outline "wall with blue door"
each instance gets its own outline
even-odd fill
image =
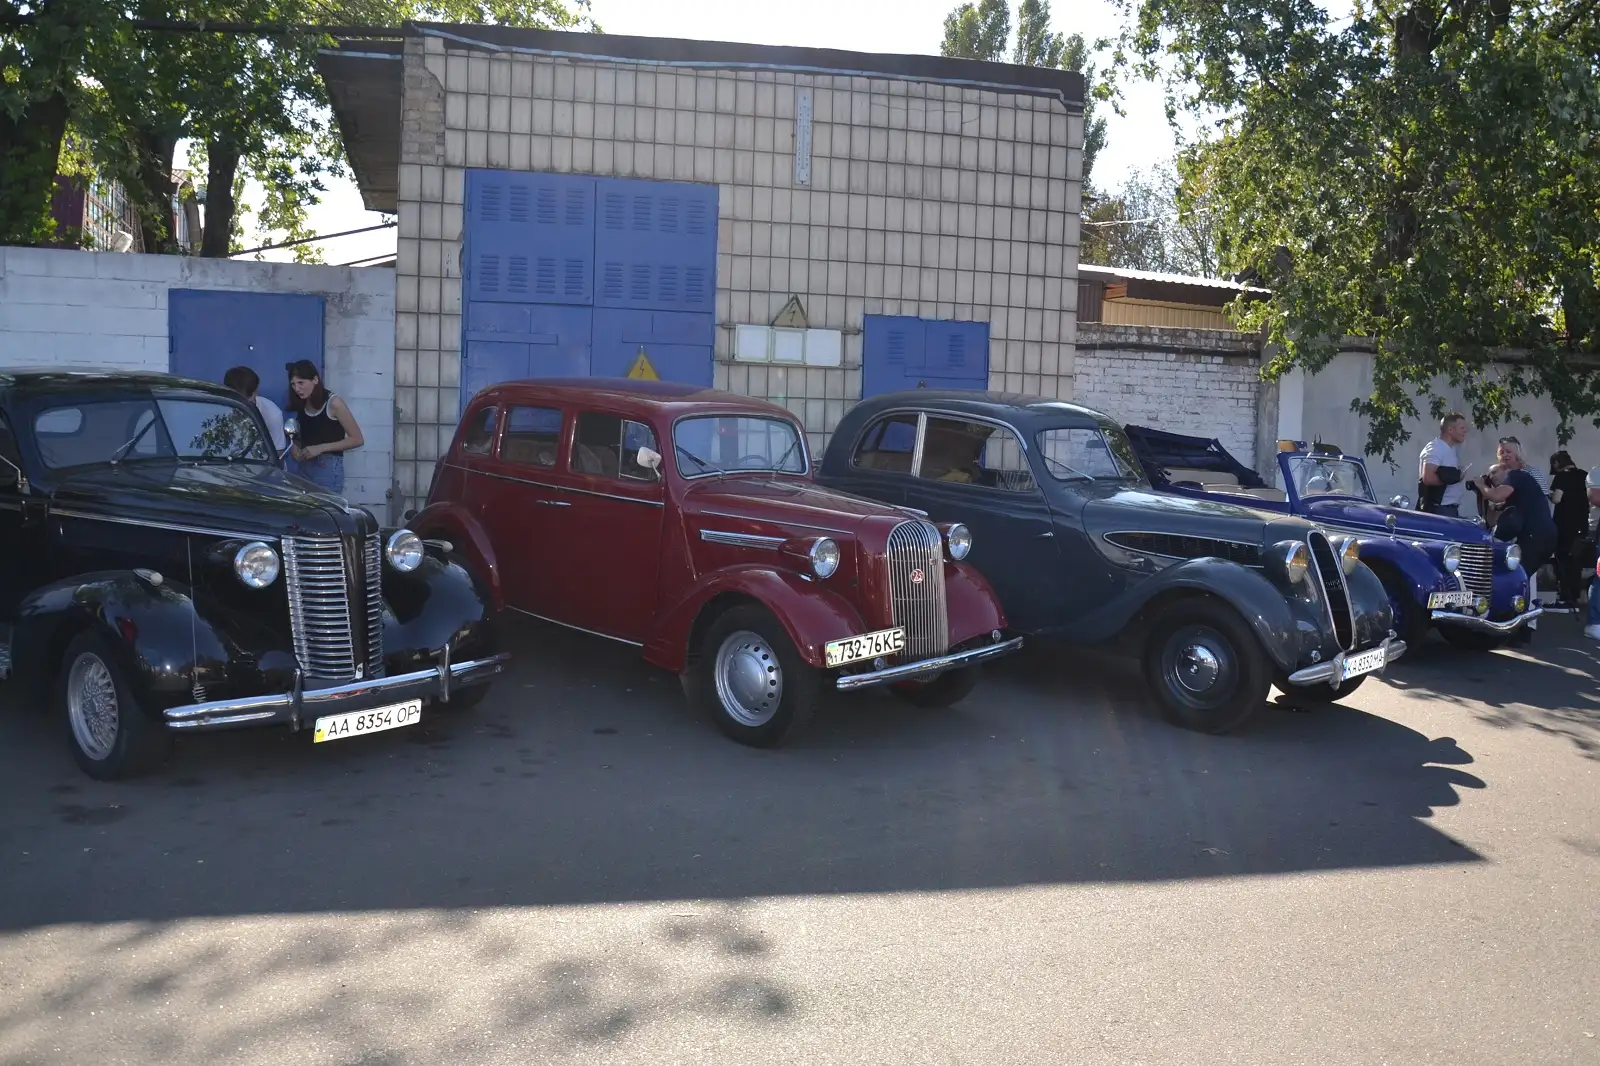
[[[218,382],[229,365],[253,365],[268,396],[281,403],[286,389],[285,361],[309,357],[324,367],[328,386],[345,397],[363,430],[366,446],[346,454],[346,497],[386,517],[392,498],[395,427],[395,279],[393,270],[67,250],[0,247],[0,366],[46,365],[168,372],[174,369]]]
[[[712,385],[718,189],[714,185],[473,169],[465,177],[465,223],[462,260],[463,316],[461,405],[480,389],[503,380],[533,377],[624,376],[642,354],[659,379]]]

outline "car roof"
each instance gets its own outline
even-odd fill
[[[862,400],[855,410],[865,415],[900,407],[934,407],[951,412],[983,416],[1004,421],[1030,420],[1047,418],[1056,425],[1100,426],[1114,422],[1108,415],[1086,406],[1033,395],[992,391],[914,389],[876,395]]]
[[[221,384],[159,372],[118,370],[114,368],[77,368],[40,366],[36,367],[12,367],[0,369],[0,387],[20,399],[47,399],[86,393],[145,392],[155,389],[179,389],[202,392],[237,400],[242,399],[235,391]]]
[[[541,378],[505,381],[486,387],[475,398],[475,402],[515,403],[520,401],[533,402],[540,399],[573,405],[596,402],[633,412],[665,412],[675,416],[700,410],[725,412],[731,410],[796,420],[793,413],[778,404],[721,390],[683,383],[616,378]]]

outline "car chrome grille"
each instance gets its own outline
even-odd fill
[[[361,587],[353,588],[349,580],[345,539],[336,536],[284,538],[283,552],[291,625],[296,657],[307,679],[345,681],[373,675],[381,670],[382,652],[381,546],[376,535],[365,538],[360,555],[363,581]],[[352,612],[352,593],[359,594],[360,606]]]
[[[1492,546],[1481,544],[1459,544],[1460,560],[1457,573],[1466,588],[1479,595],[1491,595],[1493,587],[1493,573],[1494,555]]]
[[[887,538],[888,584],[893,625],[905,628],[906,640],[902,660],[915,661],[944,654],[950,647],[943,565],[942,538],[936,526],[922,521],[906,521],[895,527]]]
[[[1312,555],[1315,571],[1327,605],[1336,640],[1341,649],[1354,649],[1355,642],[1354,612],[1341,562],[1326,535],[1319,531],[1311,531],[1306,540]]]

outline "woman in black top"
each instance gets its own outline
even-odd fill
[[[291,453],[300,475],[335,493],[342,493],[344,484],[343,452],[363,446],[364,438],[360,428],[344,401],[323,387],[317,367],[307,359],[288,365],[291,394],[290,408],[298,421],[298,434]]]
[[[1581,582],[1579,545],[1587,533],[1588,509],[1585,472],[1573,462],[1568,452],[1562,450],[1551,456],[1550,473],[1550,494],[1554,504],[1553,515],[1557,532],[1555,564],[1559,580],[1559,601],[1556,606],[1558,611],[1575,612]]]

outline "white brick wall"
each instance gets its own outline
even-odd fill
[[[0,366],[70,366],[165,372],[168,368],[168,289],[181,288],[320,294],[325,297],[324,368],[328,385],[346,398],[363,431],[365,446],[346,454],[346,496],[384,517],[392,475],[394,427],[394,273],[384,268],[354,268],[81,251],[0,247]]]
[[[1253,337],[1224,331],[1132,327],[1084,323],[1079,326],[1075,373],[1075,402],[1103,411],[1121,422],[1216,439],[1243,465],[1255,467],[1260,363]]]

